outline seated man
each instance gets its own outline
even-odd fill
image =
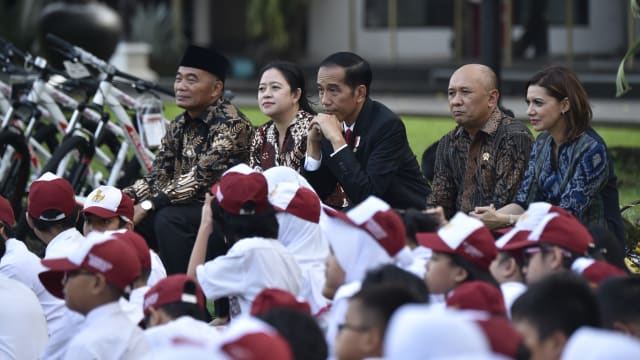
[[[317,76],[319,96],[324,112],[316,116],[310,124],[307,141],[307,152],[303,174],[309,181],[324,202],[334,207],[340,208],[353,204],[358,204],[371,195],[381,198],[394,208],[424,208],[429,188],[419,168],[417,160],[409,146],[403,121],[385,106],[369,97],[372,74],[369,64],[358,55],[347,52],[340,52],[331,55],[321,62]],[[336,191],[345,193],[344,201],[330,202],[328,197]]]
[[[432,206],[438,205],[443,207],[446,217],[450,218],[458,211],[468,213],[474,210],[476,206],[491,204],[499,208],[511,202],[519,189],[528,161],[534,139],[527,127],[501,111],[498,105],[499,92],[495,73],[486,65],[470,64],[461,67],[454,72],[450,79],[448,90],[448,99],[451,112],[458,126],[443,137],[439,142],[436,156],[432,192],[427,202]]]

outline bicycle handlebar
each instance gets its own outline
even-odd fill
[[[131,81],[131,86],[136,89],[145,89],[154,90],[166,94],[170,96],[174,96],[173,91],[165,88],[154,83],[139,78],[135,76],[121,71],[91,53],[60,38],[50,33],[46,35],[46,39],[54,45],[66,51],[74,60],[78,60],[81,62],[92,66],[101,72]]]

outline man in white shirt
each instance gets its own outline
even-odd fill
[[[84,237],[75,227],[79,214],[73,189],[68,181],[51,173],[47,172],[31,184],[29,191],[27,207],[27,223],[33,230],[36,236],[47,245],[44,258],[63,257],[83,242]]]
[[[75,195],[72,186],[68,181],[48,172],[32,183],[29,190],[27,209],[27,222],[39,239],[46,245],[45,254],[45,259],[67,256],[84,242],[84,236],[75,228],[79,212],[75,199]],[[65,307],[64,313],[57,323],[49,324],[50,337],[46,348],[42,355],[42,359],[58,359],[62,357],[66,350],[67,345],[71,337],[77,330],[84,319],[82,315]]]
[[[0,196],[0,243],[4,244],[5,250],[4,255],[0,256],[0,274],[20,282],[32,290],[38,299],[44,313],[48,326],[48,333],[50,337],[55,331],[61,327],[63,323],[62,319],[66,311],[64,301],[55,297],[46,290],[38,278],[38,273],[44,270],[40,262],[40,258],[30,251],[23,242],[14,237],[13,227],[15,223],[14,213],[10,204],[6,199]]]
[[[134,249],[124,241],[115,239],[113,234],[92,233],[82,245],[66,257],[42,260],[42,264],[49,269],[39,275],[42,282],[49,291],[56,296],[63,298],[69,308],[87,316],[80,332],[74,335],[67,348],[63,359],[140,359],[147,353],[149,348],[141,329],[132,323],[120,307],[118,299],[130,292],[132,283],[140,274],[141,268]]]
[[[0,274],[0,320],[0,359],[19,359],[32,360],[37,359],[47,342],[47,326],[42,309],[35,295],[24,285],[19,282]]]

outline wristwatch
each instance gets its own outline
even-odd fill
[[[140,205],[142,209],[148,212],[153,210],[154,209],[154,205],[152,201],[147,199],[141,202]]]

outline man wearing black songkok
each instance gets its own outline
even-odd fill
[[[168,273],[185,273],[200,221],[201,209],[205,194],[227,168],[248,161],[250,142],[253,136],[253,127],[246,117],[238,108],[223,97],[225,78],[230,65],[225,56],[214,50],[190,45],[186,50],[177,70],[174,86],[176,104],[185,110],[170,124],[162,141],[160,150],[154,161],[152,171],[123,191],[135,200],[134,221],[137,225],[135,230],[142,234],[152,248],[157,248]],[[211,256],[224,251],[213,246]],[[220,246],[225,244],[221,241],[213,241]]]

